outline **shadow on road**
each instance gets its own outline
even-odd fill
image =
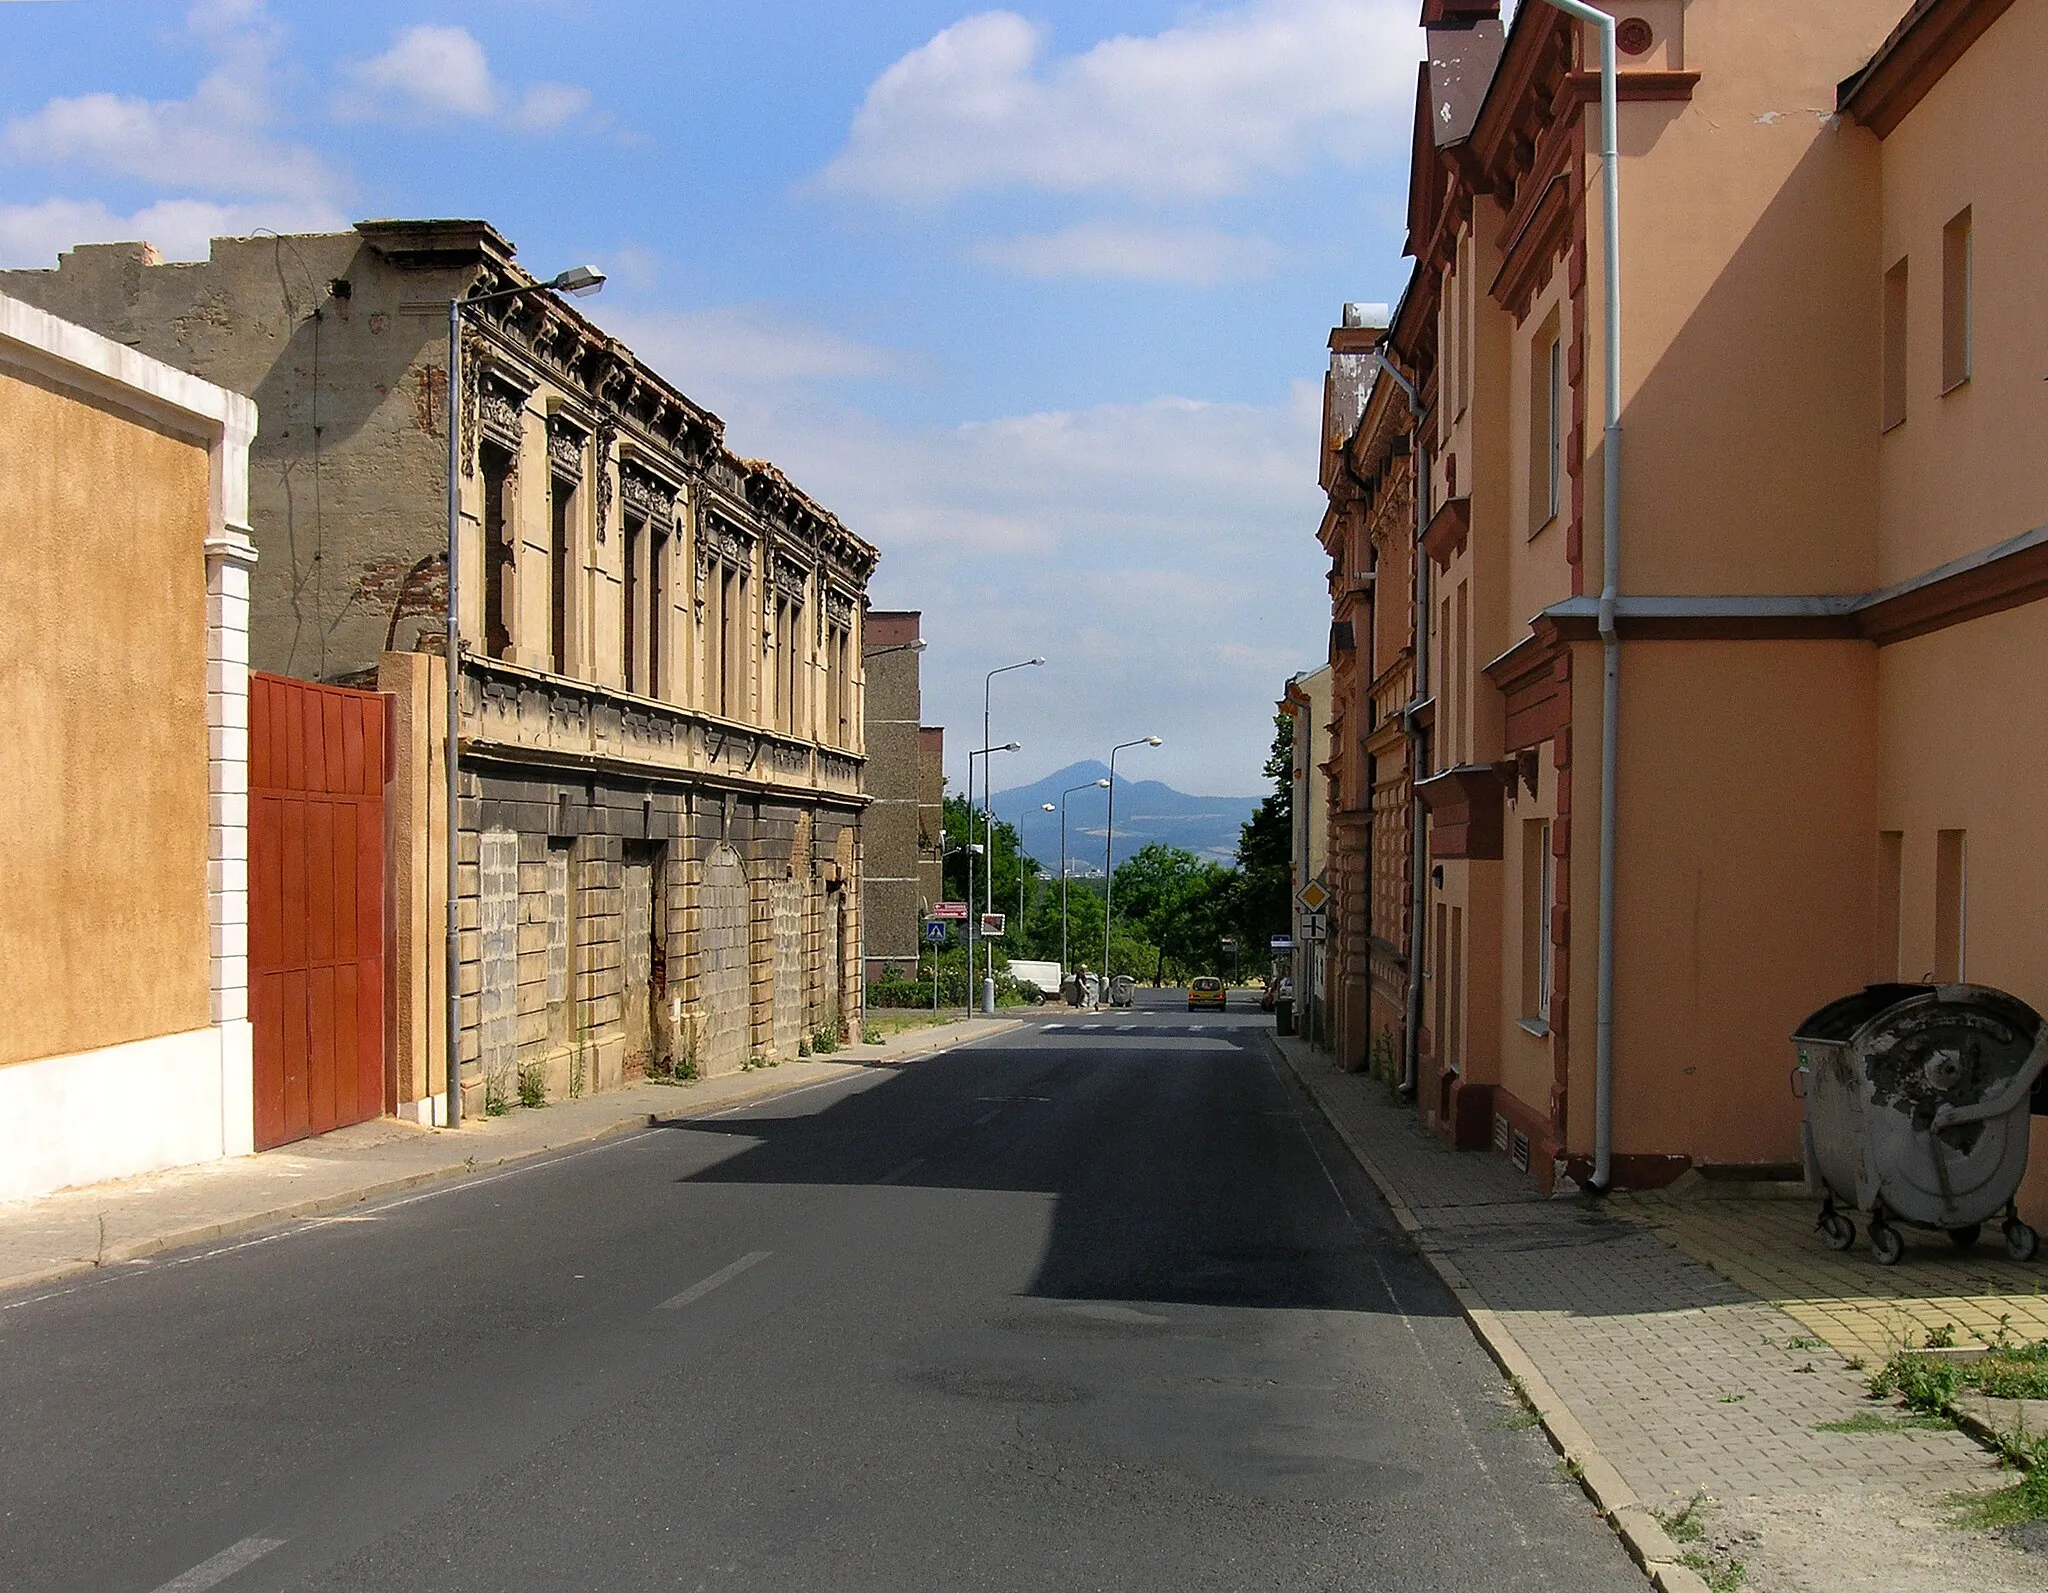
[[[1253,1026],[1209,1021],[1199,1032],[1178,1017],[1142,1010],[1022,1030],[1002,1040],[926,1059],[816,1109],[797,1097],[732,1116],[679,1124],[675,1132],[728,1137],[735,1151],[683,1182],[994,1191],[1051,1197],[1051,1234],[1028,1293],[1049,1299],[1172,1302],[1218,1306],[1384,1312],[1394,1307],[1395,1287],[1408,1314],[1444,1314],[1451,1309],[1364,1180],[1290,1080],[1283,1080]]]

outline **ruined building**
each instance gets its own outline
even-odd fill
[[[464,1108],[472,1112],[538,1090],[561,1096],[680,1066],[714,1073],[801,1052],[818,1032],[858,1021],[863,608],[877,552],[773,468],[729,451],[721,422],[556,295],[538,291],[471,311],[459,394],[463,523],[460,854]],[[0,272],[0,290],[257,401],[248,501],[256,551],[250,616],[252,961],[259,1141],[271,1143],[382,1109],[430,1120],[442,1087],[446,439],[446,303],[532,282],[508,241],[482,221],[385,222],[332,234],[216,240],[206,263],[165,265],[145,243],[79,247],[51,271]],[[382,706],[387,734],[380,809],[375,770],[356,783],[349,814],[381,813],[381,837],[357,835],[354,875],[321,818],[306,843],[335,864],[307,865],[288,826],[333,793],[314,790],[324,730]],[[293,930],[301,877],[346,931],[353,952]],[[345,764],[363,745],[342,729],[327,744]],[[288,825],[277,855],[265,854],[272,820]]]

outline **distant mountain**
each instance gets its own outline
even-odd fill
[[[1115,861],[1120,864],[1148,844],[1179,846],[1205,859],[1227,864],[1233,861],[1241,827],[1259,803],[1259,797],[1216,797],[1185,794],[1157,781],[1131,780],[1128,769],[1120,771],[1117,783]],[[1030,785],[994,794],[995,815],[1018,829],[1024,848],[1056,878],[1061,855],[1060,793],[1081,785],[1067,800],[1069,860],[1075,877],[1102,874],[1108,792],[1089,785],[1110,772],[1099,760],[1075,763]],[[1056,807],[1050,814],[1041,809],[1049,801]]]

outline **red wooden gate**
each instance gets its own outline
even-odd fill
[[[380,695],[253,673],[250,682],[250,965],[254,1049],[255,1143],[264,1149],[377,1116],[385,1105],[383,984],[384,892],[383,794],[387,743],[384,699]]]

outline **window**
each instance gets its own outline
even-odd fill
[[[645,518],[629,513],[623,523],[623,548],[624,584],[622,621],[622,681],[627,692],[645,692],[646,685],[638,665],[639,644],[645,628],[640,609],[643,592],[641,565],[647,542]]]
[[[1460,581],[1456,593],[1456,626],[1452,662],[1452,673],[1455,757],[1462,763],[1472,755],[1470,683],[1470,619],[1469,582]]]
[[[569,588],[572,571],[572,538],[579,488],[575,481],[563,475],[551,474],[550,507],[550,639],[549,666],[556,674],[570,674]]]
[[[1943,232],[1942,325],[1942,392],[1947,393],[1967,382],[1971,376],[1973,321],[1972,287],[1973,251],[1971,212],[1967,207],[1946,225]]]
[[[1550,820],[1535,819],[1523,823],[1523,853],[1522,1006],[1525,1023],[1547,1033],[1552,990],[1552,930],[1554,873],[1551,855],[1552,831]]]
[[[1457,274],[1452,285],[1453,318],[1455,330],[1453,383],[1456,397],[1455,416],[1462,416],[1469,405],[1471,389],[1471,324],[1474,312],[1474,304],[1469,289],[1473,279],[1471,238],[1469,233],[1458,240]]]
[[[1937,835],[1935,898],[1935,979],[1940,982],[1962,982],[1965,977],[1967,898],[1965,830],[1940,830]]]
[[[648,556],[648,599],[646,637],[646,677],[643,689],[647,696],[664,697],[663,660],[663,638],[668,622],[667,582],[671,540],[666,534],[657,533],[651,541]]]
[[[1888,831],[1879,833],[1876,864],[1876,915],[1873,938],[1873,978],[1880,982],[1898,981],[1902,972],[1903,832]]]
[[[485,645],[488,656],[501,659],[513,656],[512,625],[517,611],[516,596],[517,537],[516,516],[509,511],[514,457],[506,450],[486,442],[478,448],[483,499]]]
[[[1447,1010],[1447,1033],[1446,1060],[1449,1071],[1461,1073],[1464,1059],[1462,1049],[1463,1027],[1463,958],[1462,909],[1453,905],[1449,912],[1448,975],[1444,997]]]
[[[1532,536],[1557,516],[1561,507],[1564,472],[1565,390],[1564,354],[1558,312],[1554,309],[1531,343],[1530,358],[1529,456],[1529,532]]]
[[[1882,300],[1882,428],[1887,431],[1903,423],[1907,413],[1907,304],[1908,268],[1906,259],[1901,259],[1884,275]]]

